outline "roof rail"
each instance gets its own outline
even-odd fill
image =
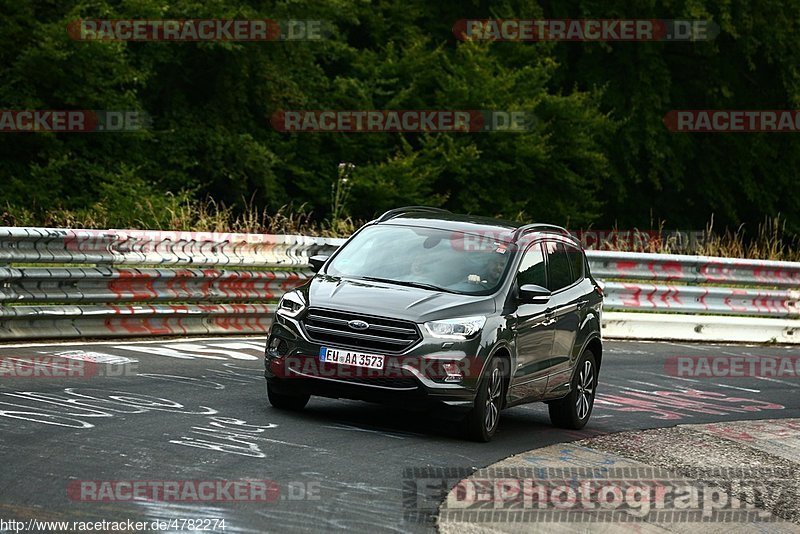
[[[515,241],[524,234],[532,231],[541,230],[548,231],[552,233],[557,233],[565,236],[577,241],[577,240],[569,231],[562,227],[554,225],[541,223],[530,224],[524,225],[516,229],[511,239]]]
[[[378,218],[376,222],[380,223],[407,212],[425,212],[448,213],[452,213],[448,210],[434,207],[424,206],[404,206],[406,207],[397,208],[387,211]]]

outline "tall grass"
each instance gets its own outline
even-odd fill
[[[192,199],[187,195],[169,195],[155,200],[145,199],[130,213],[121,215],[102,203],[85,210],[53,210],[42,215],[26,209],[8,206],[0,211],[0,226],[40,226],[64,228],[93,228],[97,229],[120,228],[165,230],[303,235],[333,237],[344,237],[351,234],[364,223],[343,215],[340,209],[329,219],[319,221],[305,203],[295,207],[290,204],[273,211],[257,207],[252,200],[246,202],[243,208],[235,209],[210,199],[200,201]],[[684,234],[674,234],[665,230],[665,222],[660,222],[651,230],[631,230],[628,239],[618,239],[619,229],[615,228],[610,233],[618,237],[594,244],[596,249],[660,253],[685,254],[792,261],[800,261],[800,237],[787,232],[785,219],[779,216],[766,217],[752,233],[742,226],[733,231],[729,229],[716,230],[713,217],[703,230],[692,235],[697,238],[687,243]]]
[[[62,228],[106,229],[111,228],[188,231],[287,234],[335,237],[351,235],[361,224],[348,217],[340,216],[335,219],[319,221],[304,203],[298,206],[286,205],[274,211],[258,207],[250,200],[240,210],[209,199],[200,201],[169,194],[166,199],[153,200],[147,198],[138,203],[132,213],[121,215],[100,202],[91,209],[77,210],[59,209],[40,214],[27,209],[10,206],[0,209],[0,226],[32,226]]]
[[[743,224],[733,231],[727,228],[721,231],[715,229],[713,215],[703,231],[678,232],[666,230],[666,225],[662,220],[651,230],[635,229],[623,231],[616,227],[609,232],[606,239],[602,239],[591,248],[597,249],[668,254],[691,254],[724,257],[746,258],[788,261],[800,261],[800,236],[789,233],[786,229],[786,220],[779,215],[772,217],[767,216],[754,232],[749,233]]]
[[[800,238],[796,235],[788,234],[786,230],[786,221],[777,216],[775,217],[765,217],[764,221],[760,223],[754,235],[749,237],[741,225],[734,233],[726,229],[723,233],[715,233],[713,226],[713,217],[706,229],[707,238],[700,253],[711,256],[719,256],[796,261],[800,261]]]

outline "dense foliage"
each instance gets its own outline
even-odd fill
[[[101,109],[146,111],[153,119],[152,128],[144,132],[105,134],[0,133],[0,209],[25,220],[40,221],[51,210],[103,211],[110,225],[125,226],[149,216],[155,224],[173,198],[212,198],[233,207],[248,203],[274,210],[285,204],[306,204],[320,218],[331,216],[331,196],[339,161],[354,162],[344,213],[360,220],[402,204],[440,205],[457,211],[568,224],[572,227],[646,226],[662,219],[671,227],[700,228],[714,215],[718,226],[754,225],[768,215],[783,214],[791,231],[800,231],[800,193],[795,172],[800,165],[800,133],[672,134],[661,122],[670,109],[794,109],[800,104],[798,46],[794,23],[800,19],[800,2],[731,0],[553,1],[299,0],[0,0],[2,23],[0,34],[0,109]],[[690,43],[464,43],[453,38],[452,24],[460,18],[625,18],[710,19],[720,25],[721,33],[714,41]],[[463,109],[534,110],[538,127],[526,133],[423,134],[379,133],[279,133],[270,126],[269,116],[281,109]],[[332,22],[334,33],[323,41],[174,43],[81,42],[68,38],[67,23],[79,18],[223,18],[322,19]]]

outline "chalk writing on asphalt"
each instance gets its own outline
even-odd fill
[[[749,413],[767,410],[781,410],[785,407],[780,404],[738,396],[729,396],[719,393],[695,389],[677,389],[645,390],[630,387],[620,386],[620,394],[599,394],[594,404],[600,411],[637,412],[649,414],[653,419],[668,420],[676,420],[690,418],[695,414],[716,415],[723,415]]]
[[[260,445],[266,443],[283,445],[302,448],[312,448],[308,446],[270,438],[264,435],[264,431],[278,427],[278,425],[271,423],[264,425],[258,425],[250,424],[243,420],[233,418],[213,416],[208,418],[204,426],[193,426],[179,438],[170,440],[170,443],[248,457],[265,458],[266,454],[261,450]]]
[[[157,411],[178,413],[188,415],[212,415],[218,413],[214,409],[201,406],[194,408],[187,407],[175,401],[164,398],[122,391],[108,391],[92,388],[67,388],[59,393],[49,393],[26,391],[4,392],[0,394],[0,417],[56,426],[83,429],[93,428],[98,420],[105,418],[111,418],[119,414],[139,414]]]

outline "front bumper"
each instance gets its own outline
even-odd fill
[[[384,370],[373,370],[319,362],[319,354],[322,347],[363,352],[371,352],[363,349],[338,345],[323,345],[308,338],[298,320],[278,314],[270,330],[265,357],[265,375],[271,387],[285,394],[298,393],[338,398],[345,398],[410,406],[438,404],[454,408],[471,408],[474,402],[477,386],[487,355],[480,337],[468,340],[443,340],[423,335],[421,340],[402,353],[392,354],[373,352],[384,356]],[[462,372],[463,378],[456,383],[441,370],[444,362],[455,364]],[[277,349],[269,349],[274,337],[280,338],[281,343]]]

